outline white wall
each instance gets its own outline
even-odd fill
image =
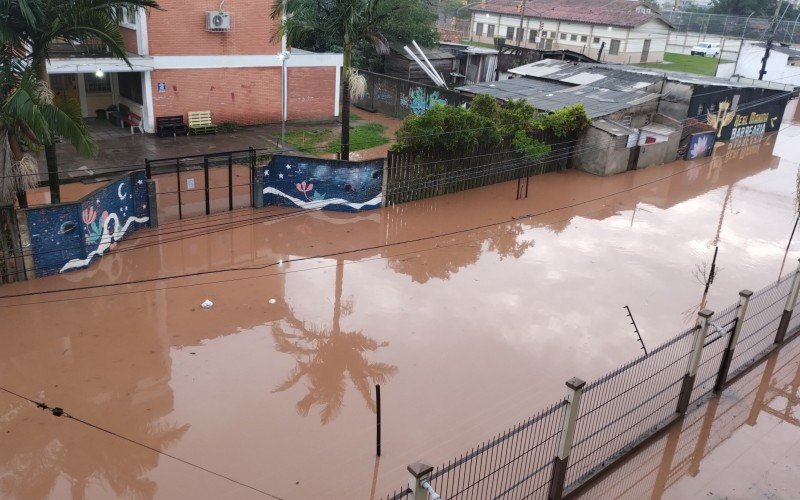
[[[800,86],[800,66],[790,66],[788,63],[788,55],[774,50],[772,50],[768,60],[764,80],[793,85]],[[762,64],[762,59],[765,53],[765,48],[756,45],[750,42],[746,42],[741,52],[733,74],[739,75],[747,78],[758,79]]]

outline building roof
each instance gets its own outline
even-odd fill
[[[421,47],[422,51],[429,60],[433,60],[454,59],[455,57],[452,53],[444,50]],[[400,43],[390,43],[390,47],[391,51],[412,62],[413,60],[404,49],[404,44]],[[408,44],[409,49],[419,58],[419,54],[414,47],[413,44]]]
[[[653,20],[657,20],[674,29],[672,25],[661,17],[659,13],[636,8],[644,6],[639,2],[628,0],[536,0],[526,4],[524,17],[539,18],[553,20],[577,22],[586,24],[634,28]],[[475,11],[519,16],[520,2],[516,0],[486,0],[486,2],[475,6],[469,9]]]
[[[557,81],[574,85],[594,85],[619,91],[636,90],[644,89],[663,81],[663,76],[656,73],[635,73],[619,70],[616,66],[592,63],[580,63],[573,61],[564,61],[552,59],[546,59],[508,70],[510,73],[522,76]]]
[[[796,49],[792,47],[786,47],[782,45],[777,43],[773,43],[771,51],[782,53],[787,55],[790,57],[795,57],[800,58],[800,50]],[[766,49],[766,42],[757,42],[750,45]]]
[[[476,84],[459,87],[459,91],[475,94],[488,94],[502,100],[517,99],[525,99],[538,109],[549,112],[553,112],[570,105],[583,104],[590,119],[603,117],[634,106],[657,99],[660,94],[650,93],[639,90],[632,90],[620,91],[588,85],[575,86],[559,82],[545,81],[528,78],[517,78],[489,83]]]

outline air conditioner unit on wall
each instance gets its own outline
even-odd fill
[[[228,12],[216,11],[208,11],[206,18],[206,31],[223,32],[230,31],[231,27],[231,17]]]

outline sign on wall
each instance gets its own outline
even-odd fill
[[[716,133],[712,131],[692,134],[690,137],[685,157],[688,160],[707,157],[711,155],[716,137]]]
[[[716,129],[716,139],[725,140],[734,140],[746,137],[759,137],[769,132],[774,132],[779,130],[790,93],[776,90],[755,88],[731,88],[708,86],[699,86],[694,88],[694,93],[689,108],[689,116],[703,120]]]
[[[158,82],[157,85],[157,90],[162,93],[166,92],[166,82]]]

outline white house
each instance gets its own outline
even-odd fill
[[[774,43],[770,51],[763,80],[800,88],[800,50]],[[766,52],[766,43],[746,41],[743,45],[736,63],[727,65],[727,67],[720,67],[718,76],[725,77],[736,76],[758,80],[762,66],[762,61]]]
[[[495,37],[504,37],[510,45],[518,43],[523,47],[553,50],[572,50],[603,61],[622,63],[661,62],[666,50],[668,35],[674,27],[647,5],[636,0],[517,0],[488,0],[472,7],[470,34],[473,41],[492,43]]]

